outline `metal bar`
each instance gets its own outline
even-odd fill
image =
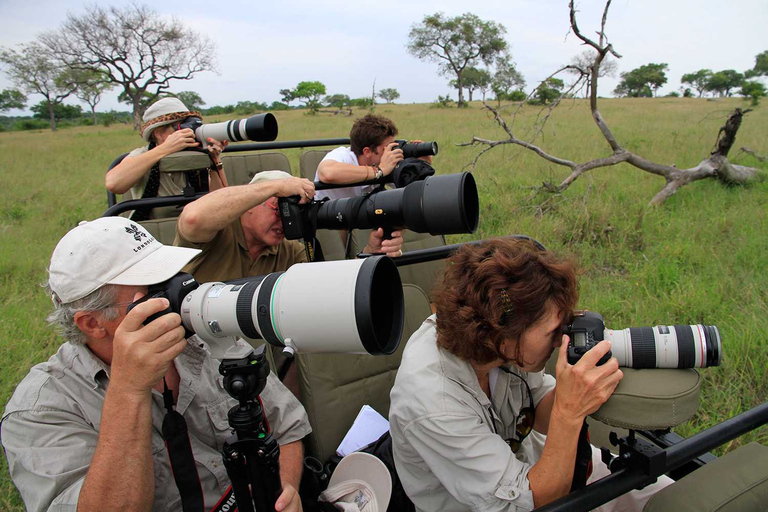
[[[279,141],[256,143],[230,144],[222,152],[227,153],[250,151],[256,151],[276,149],[286,149],[310,147],[316,147],[338,145],[347,145],[351,142],[349,138],[333,138],[331,139],[313,139],[305,140]]]
[[[666,449],[666,463],[662,473],[667,473],[714,448],[768,423],[768,402],[763,404],[712,427]],[[543,507],[535,509],[538,512],[570,512],[576,510],[590,510],[636,488],[654,482],[659,475],[645,475],[640,467],[632,467],[619,470],[604,478],[592,483],[582,490],[571,493]]]
[[[398,267],[430,261],[447,258],[456,250],[465,245],[477,245],[485,242],[488,240],[480,240],[426,249],[410,251],[397,258],[392,259]],[[544,246],[536,240],[526,235],[510,235],[507,237],[527,240],[531,241],[543,250],[546,250]],[[368,255],[360,255],[363,256],[370,256]]]
[[[182,206],[191,202],[204,196],[206,194],[199,194],[192,196],[170,196],[130,200],[121,202],[107,209],[102,215],[102,217],[111,216],[115,216],[126,211],[135,210],[139,208],[152,208],[168,206]]]

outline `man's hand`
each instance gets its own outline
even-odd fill
[[[167,299],[149,299],[138,305],[129,312],[115,331],[112,347],[113,351],[110,380],[112,386],[118,386],[122,391],[138,396],[148,394],[152,388],[165,374],[173,359],[183,351],[187,344],[184,336],[185,332],[181,324],[181,317],[174,312],[161,316],[145,326],[141,324],[150,316],[167,308],[169,304]],[[142,294],[138,292],[133,300],[141,298]]]
[[[272,185],[276,188],[272,195],[279,197],[300,196],[300,204],[310,202],[315,194],[315,188],[314,183],[306,179],[293,177],[294,178],[288,178],[264,182]]]
[[[398,257],[402,256],[402,252],[401,248],[403,243],[402,231],[392,231],[390,239],[384,239],[384,232],[383,228],[379,228],[370,232],[368,244],[363,251],[363,252],[371,254],[385,254],[390,257]]]
[[[568,336],[563,336],[556,366],[556,380],[555,397],[552,414],[553,418],[557,415],[567,420],[580,424],[586,416],[596,411],[612,394],[623,376],[623,372],[619,370],[617,358],[612,358],[599,367],[595,365],[610,349],[610,342],[606,340],[600,342],[593,348],[585,353],[575,365],[570,365],[567,361]]]
[[[163,143],[158,147],[162,147],[165,150],[167,155],[175,153],[191,147],[199,147],[200,143],[195,138],[193,130],[188,128],[176,131],[175,131],[167,137]]]
[[[433,156],[432,155],[429,155],[425,156],[419,157],[419,159],[424,161],[431,165],[433,160]],[[412,143],[416,144],[425,142],[421,140],[413,140],[408,142]]]
[[[399,162],[403,160],[403,151],[395,146],[399,145],[396,141],[384,148],[382,157],[379,166],[383,172],[384,176],[391,174]]]
[[[275,510],[278,512],[301,512],[303,511],[299,494],[295,488],[289,484],[284,484],[282,492],[275,504]]]

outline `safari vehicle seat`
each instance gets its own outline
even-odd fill
[[[257,152],[255,153],[224,153],[221,157],[222,162],[227,179],[229,185],[241,185],[249,183],[255,174],[263,171],[272,170],[280,170],[291,174],[291,168],[289,160],[283,153],[275,152]]]
[[[698,512],[752,511],[765,510],[768,502],[768,446],[753,442],[743,446],[707,464],[657,493],[650,499],[644,508],[644,512],[661,512],[683,510],[694,510]]]
[[[367,404],[384,416],[388,418],[389,406],[389,396],[406,342],[432,312],[425,293],[414,284],[403,284],[405,318],[400,346],[392,355],[384,356],[338,354],[297,354],[296,359],[301,400],[308,414],[313,431],[307,438],[307,455],[311,455],[324,462],[333,454],[353,422],[363,405]]]

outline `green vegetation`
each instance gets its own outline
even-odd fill
[[[560,196],[551,196],[532,189],[544,181],[560,182],[568,173],[521,149],[508,145],[495,148],[481,158],[475,171],[481,202],[481,223],[476,234],[450,237],[451,243],[515,233],[532,235],[554,251],[575,255],[583,269],[580,306],[603,313],[609,327],[702,323],[719,325],[724,345],[724,366],[701,371],[704,376],[699,414],[675,430],[686,437],[763,402],[768,394],[768,200],[768,181],[757,182],[748,187],[725,187],[713,180],[703,180],[684,187],[660,208],[645,206],[663,185],[663,180],[625,165],[589,172]],[[141,144],[140,136],[127,125],[71,127],[57,131],[0,133],[0,164],[7,179],[0,193],[0,358],[4,362],[0,377],[0,402],[4,405],[29,367],[48,358],[61,342],[43,321],[52,304],[39,286],[57,240],[80,220],[97,217],[107,208],[103,176],[114,157]],[[714,101],[669,98],[601,100],[600,109],[622,144],[646,158],[683,167],[694,166],[710,153],[718,131],[733,108],[743,106],[743,100],[733,98]],[[439,141],[440,151],[434,162],[439,174],[461,172],[480,150],[456,145],[473,137],[507,138],[476,101],[467,109],[433,109],[426,105],[377,105],[377,113],[394,119],[403,137]],[[537,142],[551,153],[581,161],[610,152],[594,125],[585,100],[565,100],[556,110]],[[306,116],[301,109],[277,112],[281,140],[347,136],[354,120],[368,111],[355,109],[355,116]],[[761,106],[745,117],[731,158],[734,162],[768,169],[752,157],[737,154],[737,147],[748,146],[765,155],[768,110]],[[3,461],[0,465],[0,510],[24,510]],[[512,129],[522,138],[539,115],[540,108],[524,107]],[[752,440],[768,444],[768,429],[762,428],[727,445],[726,451]],[[299,149],[286,152],[297,175]],[[232,118],[221,116],[205,119],[214,122]]]

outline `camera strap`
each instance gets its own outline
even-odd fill
[[[174,401],[172,392],[168,387],[164,377],[163,381],[164,385],[163,397],[164,405],[167,411],[162,424],[162,433],[167,449],[174,479],[181,497],[183,512],[204,512],[204,500],[202,488],[197,471],[188,432],[186,421],[180,413],[174,410]]]
[[[586,487],[587,481],[593,470],[592,463],[592,451],[588,429],[588,425],[585,418],[578,439],[574,473],[570,492],[580,490]]]

